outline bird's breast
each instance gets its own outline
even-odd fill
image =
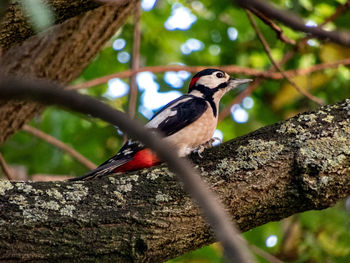
[[[208,109],[204,112],[202,116],[195,121],[171,136],[165,138],[163,139],[167,141],[174,145],[177,151],[179,156],[181,157],[185,156],[189,154],[197,147],[205,143],[212,138],[214,132],[216,128],[217,122],[217,118],[214,117],[212,111],[209,106]]]

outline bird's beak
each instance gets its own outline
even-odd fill
[[[242,92],[242,91],[246,89],[246,85],[244,85],[241,84],[245,84],[254,81],[251,79],[238,79],[230,78],[228,82],[228,86],[231,88],[229,89],[234,91],[234,96],[236,96]],[[241,86],[239,85],[243,85],[242,86]]]
[[[229,85],[232,87],[230,88],[234,88],[242,84],[248,83],[254,81],[251,79],[238,79],[230,78],[229,81]]]

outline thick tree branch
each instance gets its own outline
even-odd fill
[[[180,159],[175,151],[168,151],[172,148],[171,144],[164,141],[160,142],[160,137],[154,135],[154,131],[147,129],[137,122],[130,119],[124,114],[93,98],[70,91],[64,91],[63,87],[44,81],[24,81],[5,78],[0,81],[0,93],[2,99],[30,99],[41,103],[59,105],[69,109],[93,116],[101,119],[119,127],[123,131],[127,133],[130,137],[139,141],[154,151],[160,159],[164,161],[168,164],[171,171],[175,172],[179,179],[184,183],[184,187],[198,203],[203,210],[204,215],[211,226],[217,238],[221,243],[224,249],[225,254],[229,262],[238,261],[244,263],[250,263],[254,262],[244,243],[238,239],[238,232],[233,222],[231,222],[223,207],[214,194],[208,189],[206,184],[201,179],[199,175],[185,159]]]
[[[159,262],[210,243],[214,241],[212,234],[200,215],[197,208],[183,190],[181,186],[164,165],[155,168],[92,181],[70,183],[66,182],[36,183],[11,183],[6,181],[0,182],[0,259],[4,261],[23,259],[39,261],[53,260],[68,261],[75,259],[83,262],[96,259],[106,262]],[[243,232],[272,220],[278,220],[302,211],[329,207],[350,194],[350,99],[338,104],[326,106],[315,112],[302,114],[281,123],[266,127],[204,152],[204,160],[193,159],[203,178],[220,197]]]
[[[61,24],[53,27],[44,34],[36,35],[25,41],[20,45],[10,48],[0,59],[0,65],[1,73],[9,75],[14,75],[29,78],[44,78],[56,81],[64,84],[71,81],[80,75],[82,71],[96,55],[102,47],[114,34],[119,27],[122,26],[127,16],[133,12],[134,6],[137,0],[125,0],[122,5],[112,6],[104,5],[82,15],[69,19]],[[7,139],[25,123],[41,111],[42,106],[34,103],[12,102],[0,104],[0,144]]]

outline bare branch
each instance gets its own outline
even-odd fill
[[[280,259],[273,255],[258,247],[254,245],[250,244],[248,244],[248,246],[251,250],[252,251],[257,255],[258,255],[263,258],[267,261],[271,263],[284,263]]]
[[[136,8],[135,7],[134,22],[134,35],[133,44],[132,65],[132,74],[130,80],[129,106],[129,114],[130,118],[134,118],[135,114],[136,103],[137,97],[137,90],[136,75],[139,68],[140,62],[140,49],[141,33],[140,26],[141,6],[141,2],[139,1]]]
[[[287,44],[295,45],[296,43],[294,40],[290,39],[284,34],[282,29],[272,20],[257,10],[253,8],[249,8],[248,10],[249,10],[262,20],[264,23],[270,27],[272,27],[270,28],[276,32],[276,34],[277,38],[281,40],[283,42]]]
[[[337,19],[340,16],[348,9],[350,4],[350,0],[346,0],[348,1],[342,5],[339,5],[334,13],[327,18],[320,24],[317,27],[321,28],[328,23],[333,21]],[[311,36],[308,36],[301,38],[298,42],[296,49],[292,50],[291,52],[293,53],[303,47],[304,47],[308,40],[312,38]]]
[[[298,16],[293,13],[287,11],[283,11],[276,8],[270,4],[266,1],[256,0],[235,0],[239,5],[245,8],[254,8],[268,17],[279,21],[292,29],[300,31],[311,34],[311,35],[320,39],[329,39],[329,40],[344,46],[350,46],[350,33],[343,31],[327,31],[319,27],[312,27],[306,26],[304,21]]]
[[[22,130],[31,134],[51,144],[65,152],[70,155],[83,165],[90,169],[95,169],[97,166],[74,149],[61,141],[50,135],[45,133],[44,132],[33,127],[28,125],[23,125]]]
[[[349,8],[350,4],[350,0],[348,0],[343,4],[338,6],[335,12],[330,16],[323,21],[318,27],[322,27],[323,26],[330,22],[334,21],[335,20],[340,16]]]
[[[112,78],[128,78],[133,74],[132,70],[125,70],[127,71],[119,72],[114,74],[108,75],[98,78],[82,83],[76,84],[67,88],[72,90],[79,89],[83,89],[108,82]],[[155,73],[161,73],[169,71],[178,71],[185,70],[192,73],[195,73],[209,67],[207,66],[191,66],[169,65],[164,66],[159,66],[143,67],[138,70],[137,69],[137,73],[147,71]],[[228,73],[245,74],[254,76],[259,75],[263,75],[264,72],[255,69],[247,68],[233,65],[231,66],[215,66],[215,67],[223,70]]]
[[[169,151],[172,146],[163,141],[159,143],[160,139],[138,122],[132,120],[122,113],[97,100],[85,95],[80,94],[73,91],[64,91],[63,87],[44,81],[39,80],[33,81],[28,80],[24,81],[5,78],[0,78],[0,93],[2,99],[29,99],[46,104],[53,104],[62,106],[66,108],[96,117],[108,122],[119,127],[122,131],[127,132],[130,137],[138,140],[155,151],[158,156],[163,160],[168,163],[170,170],[174,171],[184,184],[184,188],[189,192],[203,210],[204,216],[212,227],[214,232],[224,248],[225,254],[231,262],[254,262],[245,244],[238,239],[238,231],[216,196],[208,188],[197,173],[186,159],[180,159],[174,151]]]
[[[8,166],[6,163],[6,162],[1,153],[0,154],[0,166],[5,175],[8,179],[8,180],[12,181],[15,180],[14,176],[12,175]]]
[[[221,121],[229,115],[231,111],[231,107],[236,104],[240,103],[243,99],[244,97],[249,96],[253,91],[259,87],[259,85],[265,80],[262,78],[256,78],[253,83],[251,83],[247,89],[246,89],[240,94],[232,100],[230,104],[223,109],[220,113],[218,119],[219,123]],[[294,52],[287,52],[283,57],[279,63],[281,66],[286,63],[291,59],[293,58],[294,54]],[[269,72],[274,70],[274,66],[272,64],[268,70]]]
[[[267,55],[272,63],[278,71],[282,74],[285,79],[287,79],[290,84],[300,93],[311,100],[321,105],[324,104],[322,100],[314,96],[305,90],[300,88],[283,70],[281,66],[273,59],[270,48],[267,42],[259,29],[256,24],[253,16],[249,10],[246,11],[246,12],[251,23],[263,46]]]
[[[220,112],[218,120],[219,122],[226,118],[230,113],[232,106],[241,102],[244,97],[248,96],[262,83],[264,79],[260,77],[256,79],[255,78],[254,82],[249,85],[249,88],[244,91],[238,96],[232,100],[230,104],[227,106]],[[342,60],[333,62],[335,64],[329,63],[321,64],[308,68],[302,70],[297,72],[292,70],[293,71],[285,71],[286,74],[292,77],[298,75],[310,74],[311,73],[319,70],[323,70],[328,68],[332,68],[342,64],[346,65],[350,60],[347,61]],[[335,12],[319,25],[320,27],[334,20],[346,11],[350,4],[350,0],[348,0],[345,4],[338,6]],[[294,55],[297,49],[304,45],[305,45],[306,41],[310,39],[310,37],[304,37],[298,41],[297,48],[293,48],[285,54],[279,64],[281,66],[290,60]],[[271,66],[267,72],[274,72],[274,66]],[[248,8],[252,11],[255,10],[257,13],[252,12],[257,15],[258,11],[250,7]],[[270,19],[265,16],[267,19]]]
[[[225,66],[211,66],[222,70],[230,74],[241,74],[270,79],[283,79],[284,77],[281,73],[272,71],[265,71],[233,65],[229,65]],[[350,65],[350,58],[345,59],[333,62],[327,63],[318,64],[308,68],[288,70],[284,72],[287,76],[292,77],[300,75],[306,75],[314,72],[323,70],[331,68],[335,68],[341,65]],[[85,89],[101,84],[108,82],[112,78],[126,78],[132,75],[132,70],[127,70],[125,71],[116,73],[98,78],[85,82],[73,85],[68,87],[69,90]],[[159,66],[143,67],[138,70],[137,73],[147,71],[155,73],[161,73],[169,71],[181,71],[183,70],[194,73],[209,67],[207,66],[186,66],[172,65],[170,66]]]

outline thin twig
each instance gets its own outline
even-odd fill
[[[343,14],[349,7],[350,5],[350,0],[347,0],[347,2],[343,4],[338,6],[335,12],[327,18],[321,23],[316,27],[321,28],[325,25],[333,21]],[[299,40],[296,48],[294,51],[298,50],[306,45],[307,41],[313,37],[310,36],[305,36]]]
[[[174,172],[183,183],[185,190],[196,200],[209,224],[210,224],[217,238],[221,243],[227,256],[229,262],[245,262],[249,263],[254,262],[253,258],[247,248],[246,243],[238,239],[239,233],[234,223],[230,218],[218,198],[208,187],[202,180],[198,173],[191,165],[189,161],[183,158],[179,158],[174,151],[169,151],[171,145],[163,140],[160,144],[160,138],[141,124],[129,118],[124,114],[97,100],[91,97],[71,91],[65,91],[64,88],[52,83],[42,80],[26,80],[10,79],[2,77],[0,80],[0,94],[2,99],[29,99],[46,104],[53,104],[62,106],[66,108],[96,117],[108,122],[119,127],[122,131],[126,132],[133,138],[139,141],[156,152],[160,159],[168,163],[169,169]]]
[[[28,125],[23,125],[22,130],[27,132],[51,144],[65,152],[70,155],[78,161],[85,166],[90,169],[95,169],[97,166],[78,152],[71,147],[59,140],[54,137],[39,130],[33,127]]]
[[[302,94],[306,97],[320,105],[324,102],[320,99],[314,96],[305,90],[301,89],[283,70],[281,66],[273,59],[270,48],[267,42],[258,27],[251,12],[247,9],[246,12],[251,24],[263,45],[265,51],[271,62],[274,66],[283,76],[298,92]]]
[[[137,71],[138,71],[140,63],[140,48],[141,34],[140,25],[141,7],[141,3],[140,0],[135,8],[134,21],[134,37],[133,42],[132,65],[132,70],[129,82],[130,84],[129,96],[128,105],[128,112],[131,119],[133,119],[135,116],[137,97],[138,90],[136,80]],[[123,136],[123,145],[127,140],[128,138],[126,133]]]
[[[340,16],[349,8],[350,4],[350,0],[347,0],[344,4],[340,5],[337,7],[335,12],[330,16],[323,21],[318,27],[321,27],[325,25],[330,22],[331,22],[335,20]]]
[[[262,71],[250,68],[237,66],[233,65],[225,66],[191,66],[169,65],[164,65],[162,66],[157,66],[143,67],[137,70],[137,73],[142,72],[146,72],[161,73],[169,71],[180,71],[184,70],[192,73],[196,73],[204,69],[209,67],[213,67],[224,70],[225,72],[233,74],[242,74],[255,76],[256,75],[264,75],[264,72]],[[87,88],[101,84],[106,83],[112,78],[128,78],[133,74],[132,70],[128,70],[116,73],[91,80],[86,82],[73,85],[67,88],[71,90],[79,89],[83,89]]]
[[[250,84],[248,89],[247,89],[238,96],[233,99],[229,105],[224,108],[220,113],[218,119],[219,122],[226,118],[230,114],[232,105],[238,104],[242,101],[244,97],[248,96],[261,84],[264,79],[261,77],[257,77],[252,84]],[[292,77],[297,75],[308,74],[319,70],[323,70],[327,68],[332,68],[342,64],[344,65],[349,64],[350,60],[346,59],[347,60],[342,60],[331,63],[327,63],[315,65],[310,68],[303,69],[298,71],[284,71],[287,75]],[[323,26],[330,22],[334,21],[338,17],[345,12],[350,5],[350,0],[342,5],[338,6],[335,12],[323,21],[319,26]],[[285,54],[279,64],[281,66],[288,62],[293,57],[295,53],[301,46],[305,45],[306,41],[310,39],[310,37],[303,37],[298,41],[297,47],[292,49]],[[274,67],[275,66],[271,66],[268,71],[273,71]]]
[[[272,19],[275,19],[287,26],[295,30],[304,32],[309,34],[320,39],[329,39],[329,40],[344,46],[350,46],[350,33],[343,31],[327,31],[319,27],[314,27],[306,26],[304,21],[298,16],[291,12],[280,10],[276,8],[266,1],[256,0],[235,0],[238,4],[245,8],[253,8],[264,14],[266,16]]]
[[[133,44],[132,65],[132,74],[130,78],[130,82],[129,103],[129,114],[130,118],[134,118],[135,114],[137,95],[137,90],[136,75],[139,68],[140,62],[140,49],[141,33],[140,26],[141,6],[141,2],[139,1],[136,8],[135,7],[134,26],[134,35]]]
[[[250,248],[252,252],[266,260],[271,263],[283,263],[283,261],[282,261],[275,256],[256,246],[248,243],[248,247]]]
[[[277,33],[276,34],[277,38],[281,40],[283,42],[288,44],[295,45],[296,43],[294,40],[290,39],[286,36],[281,28],[272,20],[259,11],[253,8],[250,8],[248,9],[258,17],[267,25],[273,30]]]
[[[168,71],[180,71],[184,70],[193,73],[195,73],[206,68],[211,67],[220,69],[230,74],[240,74],[269,79],[283,79],[284,77],[281,73],[272,71],[263,71],[250,68],[242,67],[233,65],[221,66],[185,66],[174,65],[170,66],[159,66],[145,67],[141,68],[136,72],[143,72],[147,71],[155,73],[162,73]],[[335,68],[341,65],[350,65],[350,58],[346,58],[348,59],[344,59],[332,62],[319,64],[307,68],[290,70],[284,71],[287,76],[292,77],[300,75],[306,75],[318,71],[331,68]],[[100,84],[107,83],[109,79],[116,78],[126,78],[132,75],[132,70],[127,70],[121,72],[108,75],[85,82],[77,84],[67,87],[69,90],[86,89]]]
[[[218,120],[220,122],[224,119],[229,115],[231,111],[231,107],[236,104],[238,104],[247,96],[248,96],[258,88],[261,83],[266,79],[262,78],[256,78],[249,86],[249,87],[231,101],[228,106],[227,106],[221,111],[219,115]],[[291,59],[293,58],[293,53],[289,52],[287,52],[283,57],[279,63],[281,66],[286,63]],[[274,70],[274,66],[272,64],[268,70],[269,72]]]
[[[10,170],[6,162],[1,153],[0,154],[0,166],[5,175],[8,179],[8,180],[12,181],[15,180],[15,179]]]

